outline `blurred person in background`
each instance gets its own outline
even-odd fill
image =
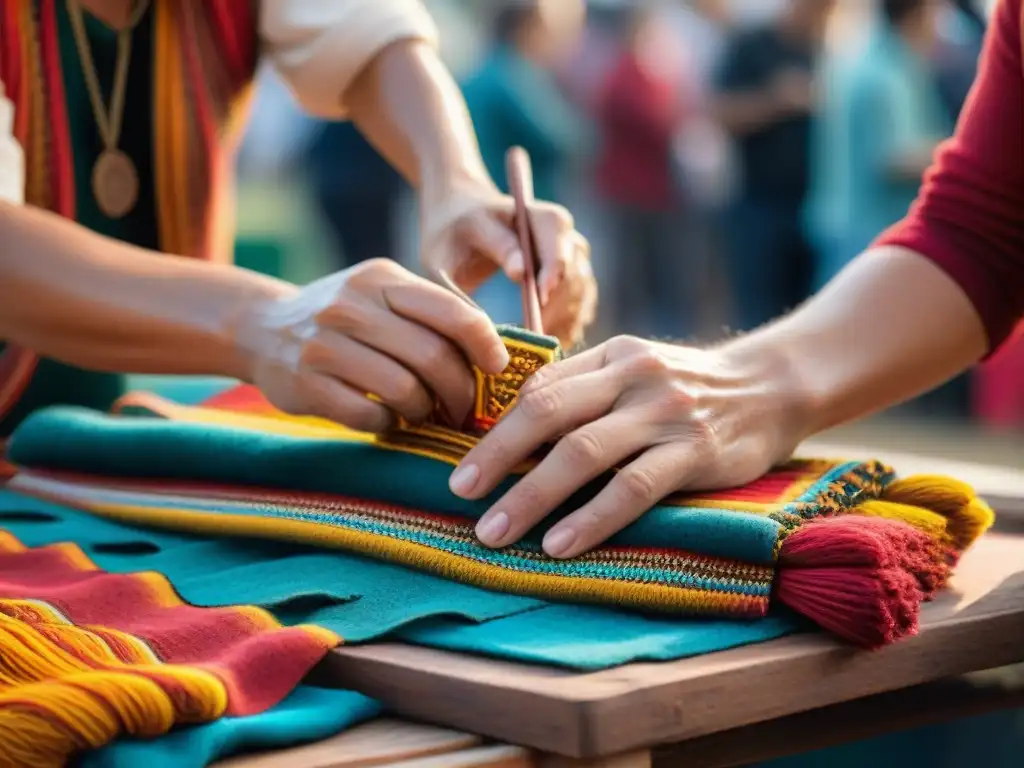
[[[465,79],[462,89],[473,121],[486,167],[501,189],[507,191],[505,156],[509,148],[520,145],[528,152],[532,165],[535,193],[539,199],[560,200],[570,159],[586,139],[581,117],[560,90],[556,74],[560,62],[571,53],[580,36],[585,18],[585,4],[580,0],[504,0],[494,16],[492,48],[476,70]],[[505,276],[497,275],[473,296],[497,322],[521,321],[521,299],[519,290]]]
[[[0,439],[36,408],[61,403],[106,410],[123,391],[123,373],[221,375],[255,383],[280,410],[326,417],[370,432],[386,429],[396,413],[418,420],[431,411],[437,395],[455,420],[471,405],[474,378],[467,359],[495,372],[503,369],[508,356],[489,318],[456,293],[381,259],[301,286],[221,263],[231,260],[235,235],[230,171],[251,85],[261,58],[274,65],[306,113],[329,119],[350,118],[419,192],[422,267],[434,278],[470,291],[499,269],[519,280],[524,263],[512,225],[513,204],[488,175],[461,93],[437,53],[435,24],[418,0],[261,0],[150,2],[146,0],[11,0],[0,7],[0,243]],[[531,208],[542,266],[538,280],[546,326],[570,345],[592,314],[595,295],[587,245],[564,207],[538,201]]]
[[[465,79],[462,89],[474,123],[485,164],[500,188],[506,190],[505,153],[511,146],[521,146],[531,155],[536,195],[543,199],[558,200],[568,160],[583,136],[580,117],[559,89],[555,71],[561,59],[570,53],[579,37],[585,15],[584,4],[578,0],[507,0],[496,14],[493,26],[493,47],[477,69]]]
[[[717,77],[714,113],[736,143],[742,184],[736,201],[726,215],[729,271],[738,330],[751,330],[804,300],[810,292],[812,257],[802,230],[801,212],[809,179],[811,116],[815,105],[814,74],[834,0],[789,0],[779,15],[766,24],[736,30],[727,43]]]
[[[938,89],[932,66],[938,42],[938,15],[944,0],[882,0],[867,44],[851,55],[839,54],[827,61],[823,69],[820,109],[813,122],[811,182],[806,209],[807,230],[815,251],[815,285],[820,288],[868,245],[877,234],[906,215],[938,143],[951,134],[953,126]]]
[[[634,13],[624,49],[599,92],[596,108],[602,142],[596,172],[597,186],[609,215],[614,263],[613,298],[618,317],[616,327],[620,332],[660,336],[693,332],[695,301],[681,300],[696,282],[686,271],[692,264],[693,254],[688,252],[681,212],[682,203],[673,174],[673,142],[687,115],[673,35],[659,16],[644,8]]]
[[[933,59],[940,92],[951,118],[956,121],[975,78],[986,27],[986,20],[975,0],[947,0],[943,4],[939,20],[939,39]]]
[[[396,210],[406,185],[400,174],[386,161],[352,123],[335,121],[320,125],[311,140],[306,157],[308,178],[322,218],[333,236],[333,266],[339,269],[375,258],[393,258],[397,252]]]

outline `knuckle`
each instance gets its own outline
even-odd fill
[[[661,398],[663,407],[669,412],[675,414],[693,414],[699,411],[698,398],[686,385],[680,382],[674,382],[666,389]],[[704,423],[698,419],[695,423]]]
[[[482,311],[469,306],[463,302],[459,302],[459,308],[463,309],[452,320],[453,331],[457,337],[464,339],[472,339],[488,337],[494,334],[492,323]]]
[[[421,371],[435,371],[451,369],[457,357],[449,344],[437,337],[432,338],[420,344],[416,352],[416,361]]]
[[[653,506],[658,500],[658,480],[650,470],[641,468],[627,467],[619,473],[618,478],[625,493],[632,499],[647,506]]]
[[[348,288],[343,290],[336,299],[327,306],[316,316],[317,325],[343,333],[348,333],[362,329],[370,324],[369,314],[363,305],[365,300],[359,298],[348,292]],[[357,286],[353,286],[351,290],[358,292],[362,290]]]
[[[574,229],[575,221],[573,216],[568,209],[563,206],[549,203],[543,208],[543,215],[547,218],[560,230],[570,230]]]
[[[546,372],[550,366],[538,370],[529,377],[519,389],[519,399],[527,397],[546,386],[550,378],[550,374]]]
[[[524,415],[535,421],[550,419],[556,415],[561,407],[562,398],[554,388],[546,388],[540,389],[534,388],[531,392],[521,393],[518,399],[518,406]]]
[[[302,345],[299,356],[299,362],[300,368],[307,369],[321,369],[330,365],[334,357],[334,352],[330,345],[319,338],[314,337],[305,341]]]
[[[620,335],[614,337],[607,342],[609,350],[615,358],[627,358],[640,351],[646,347],[646,343],[637,337],[629,335]]]
[[[637,339],[632,343],[633,349],[626,361],[627,372],[633,375],[648,377],[662,374],[669,370],[669,364],[665,357],[656,347],[649,343],[645,343]]]
[[[401,269],[397,263],[390,259],[382,258],[373,258],[360,263],[349,269],[347,284],[354,288],[358,288],[376,285],[387,282],[395,275],[399,273]]]
[[[408,409],[414,409],[418,406],[422,406],[425,399],[422,387],[416,378],[411,375],[401,375],[393,378],[387,386],[388,390],[386,399],[398,405]]]
[[[598,463],[604,455],[604,446],[601,440],[591,429],[579,429],[565,436],[561,442],[563,450],[571,463],[576,464],[592,465]]]

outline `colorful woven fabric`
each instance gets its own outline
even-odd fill
[[[327,630],[311,626],[284,628],[264,610],[247,607],[198,609],[183,602],[166,579],[156,573],[110,574],[102,571],[73,543],[27,549],[10,534],[0,532],[0,755],[4,766],[60,767],[73,753],[102,747],[121,735],[151,737],[168,732],[174,725],[209,722],[223,715],[245,715],[264,711],[287,696],[339,638]]]
[[[525,542],[497,552],[476,544],[472,524],[505,488],[479,503],[456,499],[446,488],[449,469],[479,438],[440,426],[404,427],[382,438],[361,434],[316,419],[287,417],[270,409],[252,390],[243,388],[200,408],[184,408],[146,395],[127,399],[119,416],[105,416],[72,409],[55,409],[32,417],[13,438],[11,456],[24,469],[10,482],[13,488],[118,519],[209,534],[248,535],[338,547],[414,567],[478,586],[557,601],[590,602],[680,614],[750,619],[764,617],[776,599],[855,641],[874,646],[915,631],[918,605],[944,583],[951,564],[991,521],[991,513],[966,486],[941,478],[899,479],[881,463],[796,460],[741,489],[667,499],[594,552],[567,562],[548,559],[537,545],[544,526]],[[521,350],[554,358],[558,351],[519,333],[505,337],[512,352],[512,370],[490,380],[483,376],[474,429],[484,429],[514,402],[514,393],[530,373],[514,369],[528,359],[532,371],[541,364]],[[845,621],[857,611],[843,609],[843,589],[847,600],[875,601],[876,621],[871,627],[848,627]],[[570,509],[601,488],[602,477],[565,505]],[[501,386],[507,390],[500,399],[485,396]]]

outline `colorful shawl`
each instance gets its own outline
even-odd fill
[[[128,396],[114,417],[75,409],[53,409],[30,418],[14,436],[10,456],[21,468],[10,487],[119,520],[210,534],[246,535],[336,547],[406,565],[484,588],[564,602],[595,603],[670,614],[751,619],[765,617],[773,605],[785,605],[855,643],[874,648],[915,632],[920,604],[943,585],[961,552],[992,522],[992,513],[967,486],[945,478],[923,477],[899,480],[881,463],[794,460],[744,488],[667,499],[594,552],[567,562],[548,559],[538,545],[544,527],[522,543],[496,552],[478,545],[472,524],[512,481],[481,502],[460,501],[446,490],[449,470],[487,427],[514,403],[516,390],[534,369],[558,356],[552,342],[505,330],[513,363],[501,377],[478,376],[477,407],[473,427],[461,432],[436,425],[404,426],[385,437],[360,434],[320,420],[289,417],[275,411],[251,388],[240,387],[197,408],[181,407],[148,395]],[[604,477],[583,490],[565,506],[572,509],[600,488]]]
[[[121,734],[148,738],[168,732],[175,725],[210,722],[225,714],[246,715],[264,711],[287,696],[339,638],[331,632],[313,626],[281,627],[271,615],[258,608],[195,608],[184,603],[167,580],[157,573],[111,574],[101,570],[73,543],[28,549],[8,533],[0,532],[0,749],[4,766],[61,766],[72,754],[106,745]]]
[[[155,31],[153,111],[154,133],[155,192],[161,249],[166,252],[210,259],[230,252],[234,226],[231,205],[230,173],[231,151],[239,137],[258,56],[255,11],[251,0],[154,0]],[[0,5],[0,79],[15,108],[14,134],[26,153],[26,202],[75,220],[75,186],[68,121],[57,36],[56,0],[4,0]],[[0,354],[0,417],[28,387],[37,359],[30,351],[9,344]]]

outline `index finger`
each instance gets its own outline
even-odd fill
[[[603,368],[568,379],[561,379],[548,386],[533,389],[520,397],[516,404],[463,459],[450,479],[450,488],[456,494],[465,498],[480,498],[490,492],[522,462],[542,446],[577,427],[600,418],[610,410],[619,394],[613,371]]]
[[[484,372],[494,374],[502,372],[510,362],[508,352],[492,321],[483,311],[447,289],[418,276],[414,276],[409,282],[386,287],[383,291],[384,299],[390,310],[403,317],[430,329],[454,342],[470,361]]]

